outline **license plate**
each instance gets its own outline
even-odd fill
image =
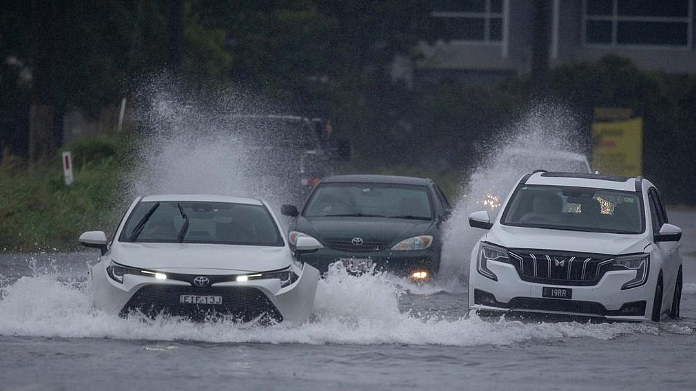
[[[372,259],[366,258],[344,258],[337,260],[343,263],[344,267],[348,270],[354,272],[364,272],[368,271],[372,268],[373,264]]]
[[[213,305],[217,305],[222,304],[222,296],[204,295],[180,295],[180,304],[192,304]]]
[[[543,287],[542,297],[552,298],[567,299],[572,299],[572,290],[568,288],[561,288]]]

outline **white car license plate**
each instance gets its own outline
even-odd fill
[[[180,303],[185,304],[195,304],[214,305],[218,305],[222,304],[222,296],[204,295],[180,295]]]
[[[372,259],[366,258],[341,258],[338,262],[342,262],[346,269],[353,272],[363,272],[370,271],[373,265]]]

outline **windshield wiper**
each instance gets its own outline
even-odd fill
[[[321,217],[388,217],[383,215],[369,214],[356,213],[354,214],[339,214],[325,215]]]
[[[180,203],[177,203],[177,206],[183,219],[185,220],[183,225],[178,235],[178,243],[182,243],[185,236],[187,232],[189,224],[189,219],[185,212],[184,212],[182,207]]]
[[[420,216],[410,215],[402,215],[400,216],[389,216],[390,218],[409,219],[422,220],[426,220],[428,221],[432,219],[429,217]]]
[[[159,206],[161,204],[157,201],[143,217],[134,228],[133,233],[130,239],[133,243],[134,242],[138,239],[137,238],[142,231],[146,223]]]

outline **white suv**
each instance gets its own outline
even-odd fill
[[[682,285],[682,260],[678,251],[681,229],[670,224],[659,193],[653,184],[642,178],[626,178],[593,174],[538,171],[524,176],[503,204],[502,212],[492,222],[487,211],[473,213],[469,218],[470,226],[488,230],[473,248],[469,277],[469,308],[480,313],[523,312],[576,315],[635,321],[650,320],[658,321],[664,316],[678,317]]]

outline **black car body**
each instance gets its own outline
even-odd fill
[[[352,269],[374,265],[375,270],[385,270],[400,275],[406,275],[420,279],[430,278],[439,272],[443,225],[451,213],[451,208],[444,194],[432,180],[408,177],[377,175],[339,175],[325,178],[312,190],[301,211],[291,205],[284,205],[281,213],[294,217],[289,226],[291,245],[299,234],[316,238],[325,247],[312,253],[296,253],[299,258],[325,273],[331,264],[339,260]]]

